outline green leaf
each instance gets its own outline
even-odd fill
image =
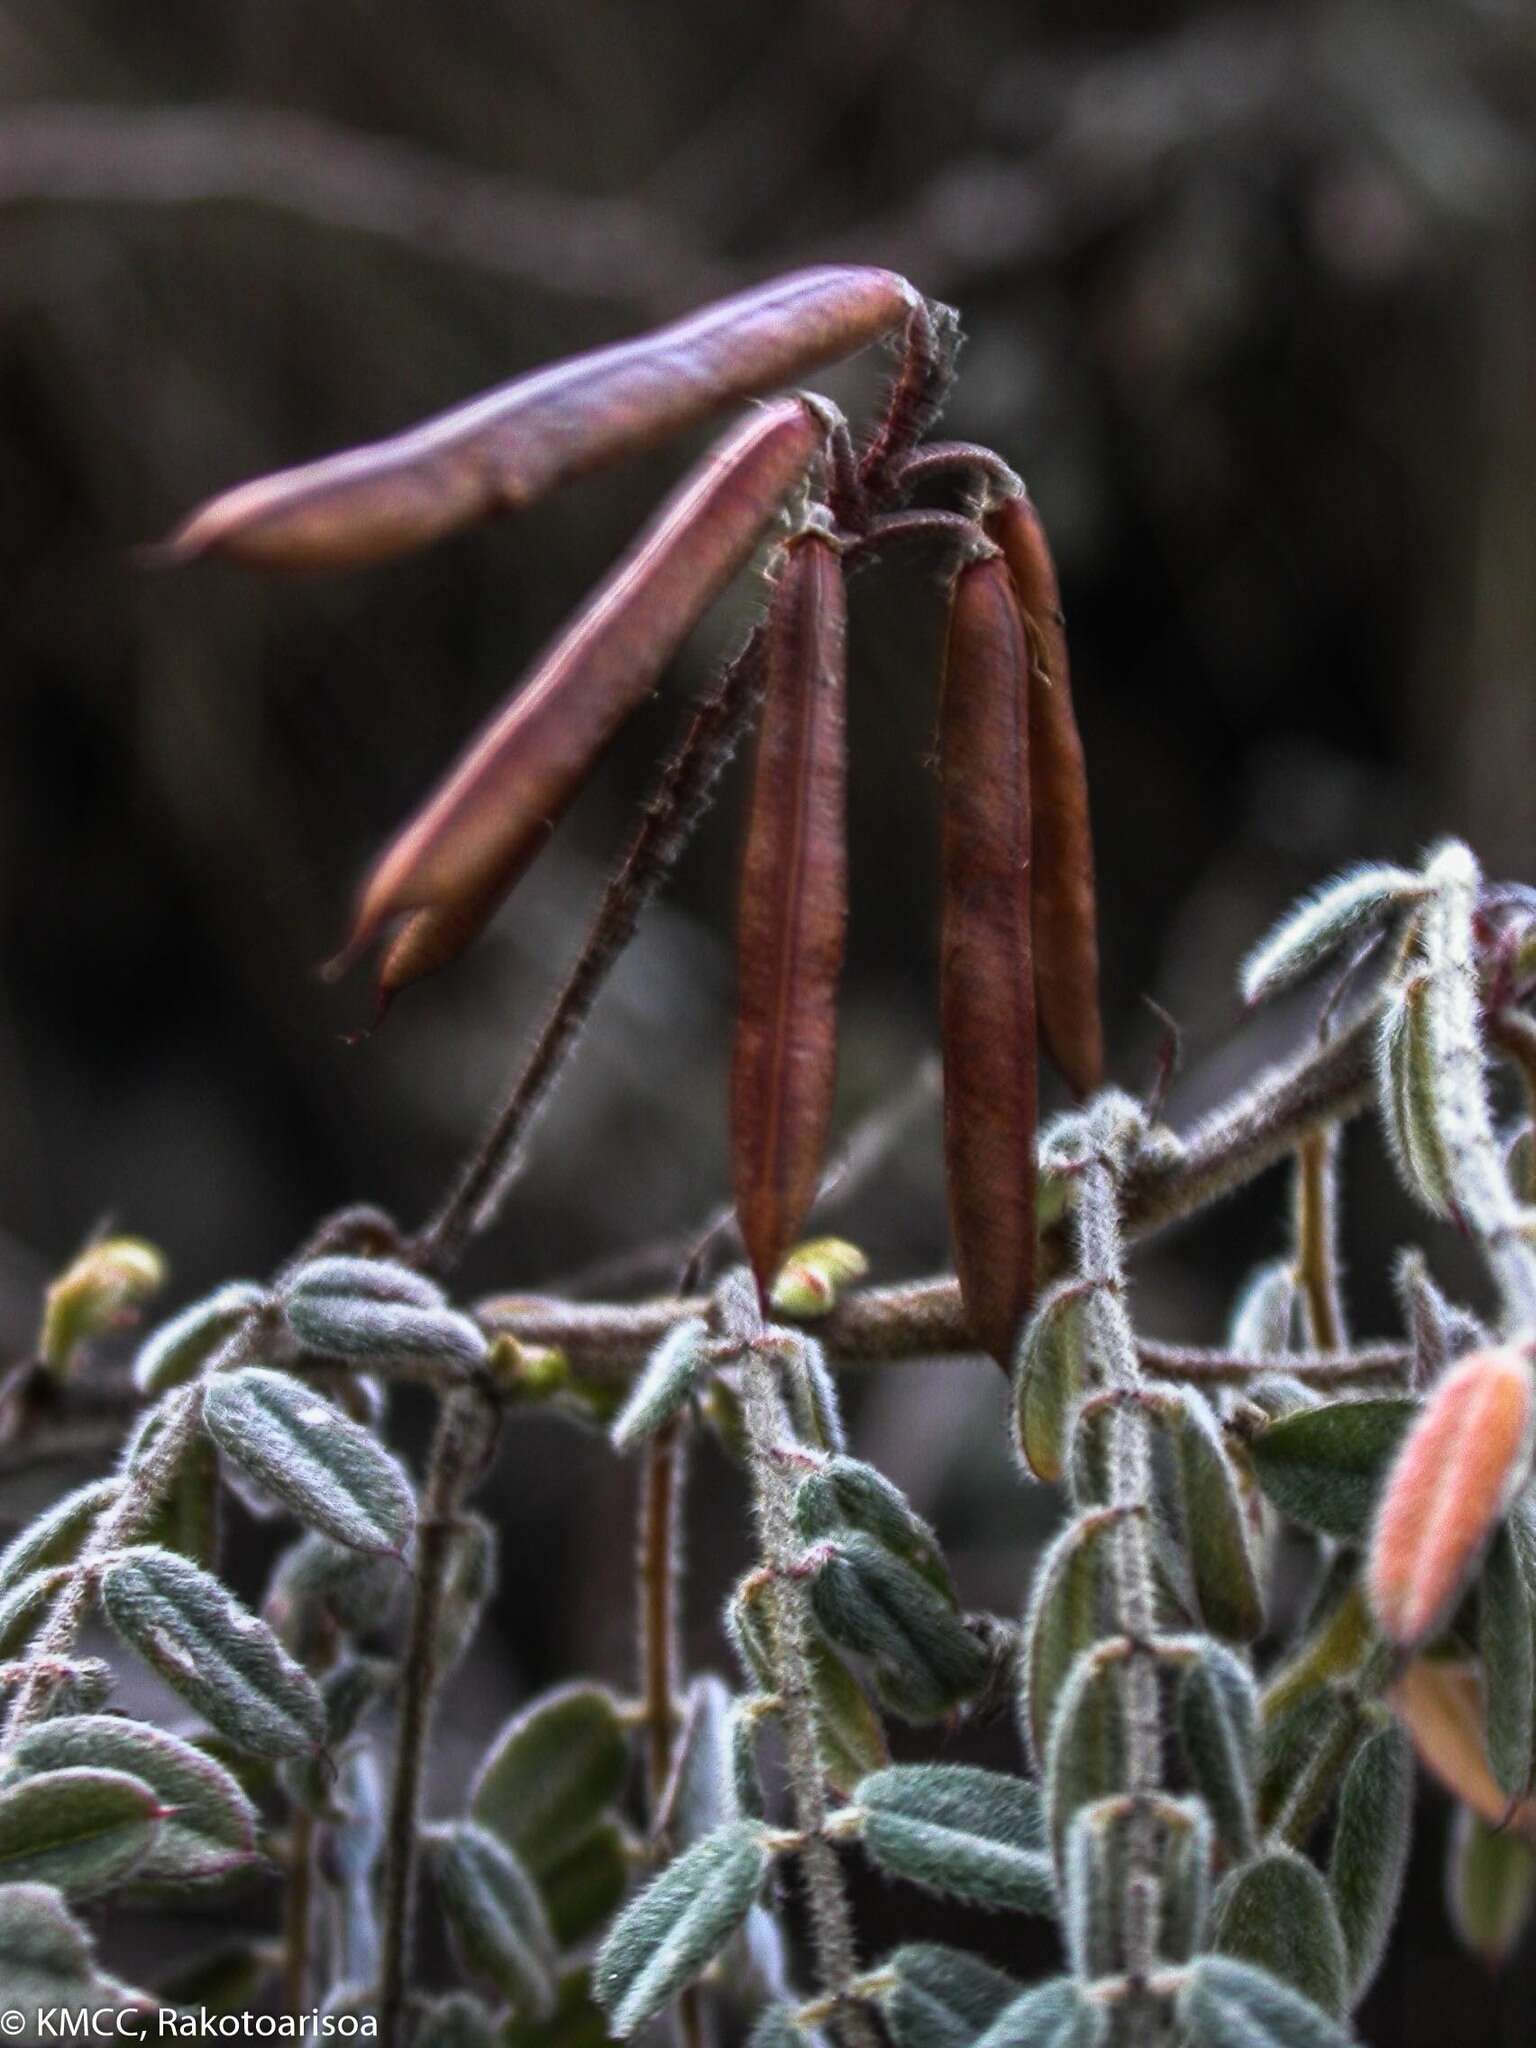
[[[1329,1684],[1302,1694],[1272,1717],[1266,1713],[1261,1732],[1259,1775],[1259,1816],[1262,1827],[1271,1828],[1292,1844],[1304,1841],[1333,1794],[1369,1725],[1349,1690]]]
[[[99,1973],[90,1937],[71,1916],[58,1889],[44,1883],[0,1883],[0,1995],[4,2009],[21,2015],[24,2030],[12,2039],[39,2040],[46,2024],[51,2032],[59,2030],[58,2014],[131,2009],[153,2014],[159,2004]]]
[[[134,1383],[143,1394],[155,1397],[195,1377],[212,1356],[271,1299],[266,1289],[252,1282],[236,1282],[227,1284],[159,1326],[140,1347],[132,1367]]]
[[[535,1700],[501,1730],[480,1768],[469,1798],[472,1817],[513,1849],[537,1879],[587,1836],[620,1795],[630,1766],[628,1735],[613,1695],[594,1685],[573,1683]]]
[[[122,1554],[105,1572],[101,1588],[103,1605],[114,1628],[132,1648],[215,1727],[257,1754],[279,1757],[316,1749],[325,1731],[322,1703],[312,1679],[287,1656],[266,1624],[243,1607],[211,1576],[175,1553],[144,1546]]]
[[[21,1656],[47,1614],[53,1600],[73,1576],[69,1565],[60,1565],[38,1571],[13,1584],[0,1595],[0,1660],[11,1660]]]
[[[1021,1988],[1015,1980],[964,1951],[936,1944],[911,1944],[898,1949],[887,1959],[882,1973],[891,1979],[880,1995],[880,2007],[895,2048],[970,2048],[1019,1996]]]
[[[975,2048],[1097,2048],[1108,2036],[1107,2008],[1086,1995],[1072,1979],[1064,1977],[1048,1981],[1029,1990],[1006,2006],[975,2043]]]
[[[1178,2017],[1194,2048],[1352,2048],[1352,2036],[1317,2005],[1261,1969],[1217,1955],[1199,1957],[1186,1978],[1178,1999]]]
[[[1229,1874],[1218,1889],[1212,1907],[1212,1948],[1221,1954],[1253,1965],[1286,1983],[1328,2014],[1338,2015],[1345,2009],[1348,1974],[1344,1938],[1328,1887],[1314,1865],[1287,1848],[1273,1848]]]
[[[1152,1413],[1155,1418],[1153,1441],[1154,1472],[1165,1484],[1155,1488],[1154,1511],[1165,1522],[1170,1543],[1178,1555],[1189,1561],[1198,1616],[1215,1635],[1230,1641],[1245,1642],[1260,1634],[1264,1620],[1263,1602],[1235,1474],[1207,1402],[1194,1390],[1171,1387],[1158,1390]]]
[[[211,1441],[199,1432],[184,1439],[174,1468],[155,1507],[140,1532],[139,1540],[176,1552],[208,1570],[216,1569],[220,1536],[219,1499],[220,1475],[217,1454]],[[166,1420],[163,1408],[150,1411],[122,1461],[124,1473],[135,1473],[148,1454]]]
[[[1059,1870],[1063,1865],[1069,1823],[1080,1807],[1126,1789],[1124,1658],[1104,1653],[1102,1646],[1079,1656],[1063,1689],[1052,1724],[1044,1782],[1049,1836]]]
[[[1512,1829],[1495,1828],[1466,1806],[1458,1806],[1453,1823],[1447,1868],[1447,1895],[1452,1922],[1461,1941],[1493,1969],[1509,1958],[1529,1925],[1536,1900],[1536,1847]]]
[[[626,2038],[667,2006],[678,1992],[697,1978],[744,1921],[770,1866],[765,1832],[757,1823],[742,1821],[716,1831],[678,1858],[632,1901],[619,1916],[599,1954],[594,1975],[594,1990],[618,2039]]]
[[[1452,1172],[1437,1107],[1437,1075],[1431,1007],[1434,995],[1432,976],[1426,972],[1414,972],[1394,986],[1383,1006],[1378,1039],[1378,1098],[1383,1127],[1404,1185],[1434,1215],[1444,1217],[1453,1213]]]
[[[432,1289],[435,1301],[419,1302],[349,1286],[334,1291],[304,1284],[302,1273],[284,1296],[283,1311],[294,1336],[302,1346],[323,1355],[362,1361],[383,1368],[392,1363],[419,1359],[439,1365],[450,1373],[466,1373],[484,1363],[489,1342],[473,1320],[442,1304],[440,1290]],[[380,1266],[386,1262],[354,1262]]]
[[[396,1260],[349,1255],[327,1255],[307,1262],[287,1279],[284,1289],[285,1300],[312,1302],[328,1298],[371,1301],[429,1309],[442,1306],[447,1299],[441,1286],[424,1274]]]
[[[731,1694],[721,1679],[706,1673],[692,1682],[683,1701],[681,1724],[674,1746],[672,1768],[654,1817],[653,1832],[675,1850],[687,1847],[739,1815],[736,1808],[731,1757]]]
[[[806,1647],[819,1757],[826,1781],[842,1796],[850,1797],[858,1781],[890,1760],[883,1727],[862,1685],[823,1637],[816,1633]],[[771,1584],[759,1577],[738,1588],[727,1610],[727,1628],[743,1665],[756,1684],[771,1694],[777,1687],[769,1641],[767,1608]]]
[[[604,2016],[592,1997],[590,1968],[584,1965],[566,1973],[559,1981],[554,2012],[540,2020],[515,2013],[504,2025],[500,2036],[501,2048],[608,2048],[611,2040]]]
[[[165,1814],[153,1843],[133,1872],[133,1882],[188,1886],[217,1882],[257,1864],[257,1816],[251,1802],[229,1772],[208,1755],[166,1731],[116,1715],[77,1715],[43,1722],[24,1731],[4,1757],[0,1787],[43,1773],[92,1766],[128,1775],[148,1786]]]
[[[1209,1903],[1213,1838],[1209,1817],[1201,1801],[1155,1797],[1139,1813],[1133,1799],[1120,1794],[1079,1808],[1070,1825],[1063,1863],[1063,1928],[1074,1973],[1085,1983],[1121,1970],[1127,1941],[1126,1902],[1134,1829],[1141,1831],[1137,1854],[1154,1876],[1160,1903],[1159,1953],[1166,1962],[1181,1961],[1202,1942]]]
[[[628,1889],[633,1863],[630,1844],[622,1827],[614,1820],[601,1821],[539,1876],[538,1883],[552,1931],[560,1948],[571,1948],[608,1922]]]
[[[1306,1295],[1298,1282],[1294,1258],[1270,1261],[1256,1268],[1245,1281],[1234,1305],[1228,1328],[1228,1348],[1242,1357],[1274,1357],[1306,1347]]]
[[[1020,1662],[1025,1730],[1037,1769],[1044,1769],[1051,1725],[1064,1681],[1078,1656],[1106,1633],[1112,1618],[1115,1532],[1124,1519],[1124,1509],[1099,1507],[1079,1515],[1059,1532],[1035,1570]]]
[[[776,2000],[763,2008],[747,2037],[746,2048],[815,2048],[821,2037],[799,2024],[794,2006],[785,2000]]]
[[[1091,1385],[1087,1329],[1093,1313],[1093,1291],[1074,1277],[1056,1283],[1041,1296],[1022,1334],[1014,1374],[1014,1418],[1016,1442],[1029,1472],[1044,1481],[1059,1481],[1063,1475],[1071,1411]]]
[[[1250,953],[1241,970],[1240,985],[1244,1003],[1255,1006],[1305,979],[1323,962],[1377,932],[1405,910],[1422,901],[1429,890],[1423,876],[1385,864],[1349,869],[1294,906]]]
[[[408,1579],[393,1555],[358,1551],[313,1532],[307,1533],[280,1558],[263,1609],[293,1653],[302,1657],[323,1647],[334,1629],[363,1636],[389,1625]]]
[[[819,1566],[810,1584],[812,1610],[821,1629],[838,1646],[871,1659],[877,1695],[889,1709],[916,1723],[937,1719],[975,1695],[986,1682],[988,1653],[951,1604],[940,1596],[929,1581],[871,1536],[850,1530],[817,1550]]]
[[[220,1449],[257,1485],[289,1507],[300,1519],[336,1542],[361,1551],[403,1554],[415,1528],[415,1500],[402,1468],[367,1431],[330,1402],[290,1375],[253,1367],[213,1378],[204,1397],[204,1422]]]
[[[1254,1851],[1257,1833],[1255,1797],[1257,1698],[1249,1667],[1224,1647],[1207,1638],[1179,1681],[1178,1730],[1191,1781],[1209,1809],[1218,1841],[1231,1860],[1242,1861]]]
[[[884,1769],[863,1780],[853,1793],[856,1805],[866,1809],[862,1837],[866,1850],[883,1871],[977,1905],[1002,1910],[1050,1913],[1054,1908],[1054,1885],[1038,1789],[1021,1778],[961,1765],[912,1765]]]
[[[820,1343],[798,1331],[786,1351],[781,1382],[786,1411],[797,1441],[818,1450],[840,1455],[845,1449],[846,1441],[836,1380],[828,1366]]]
[[[1485,1743],[1490,1769],[1501,1792],[1513,1802],[1525,1798],[1536,1769],[1536,1649],[1531,1598],[1509,1524],[1497,1529],[1482,1568],[1478,1589],[1478,1643],[1482,1666],[1482,1696]]]
[[[440,1672],[450,1674],[464,1658],[477,1636],[482,1617],[496,1586],[499,1540],[495,1528],[483,1517],[472,1512],[456,1515],[448,1540],[438,1615],[438,1664]]]
[[[43,1569],[73,1562],[99,1517],[114,1504],[123,1489],[121,1480],[115,1477],[92,1482],[67,1494],[21,1529],[0,1555],[0,1596]]]
[[[491,1983],[516,2008],[542,2017],[554,2009],[556,1948],[535,1883],[512,1852],[493,1835],[469,1822],[462,1822],[431,1833],[434,1869],[444,1914],[463,1966]]]
[[[155,1846],[164,1814],[152,1789],[140,1779],[116,1769],[72,1768],[50,1771],[9,1783],[0,1792],[0,1883],[46,1883],[74,1895],[88,1895],[113,1888],[144,1863]]]
[[[611,1442],[620,1453],[628,1452],[677,1414],[691,1399],[705,1373],[710,1369],[709,1346],[712,1336],[705,1320],[694,1318],[676,1324],[655,1348],[636,1380],[610,1431]]]
[[[1340,1402],[1286,1416],[1259,1431],[1249,1448],[1257,1480],[1267,1497],[1286,1515],[1332,1536],[1352,1541],[1362,1539],[1369,1527],[1380,1487],[1418,1406],[1402,1396]]]
[[[911,1508],[901,1491],[872,1466],[847,1456],[832,1456],[801,1480],[795,1492],[794,1511],[798,1531],[808,1544],[849,1531],[862,1531],[925,1580],[949,1606],[955,1603],[952,1579],[932,1528]]]
[[[1414,1785],[1414,1759],[1411,1740],[1397,1724],[1387,1720],[1358,1750],[1344,1779],[1330,1855],[1328,1879],[1343,1936],[1349,1976],[1348,2006],[1353,2007],[1366,1994],[1380,1967],[1397,1913],[1410,1852]]]

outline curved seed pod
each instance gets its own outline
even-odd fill
[[[764,1307],[781,1263],[799,1234],[818,1189],[835,1087],[838,984],[842,967],[847,900],[845,691],[847,602],[840,555],[830,538],[810,528],[789,542],[778,571],[766,626],[766,681],[738,903],[738,1003],[731,1085],[731,1145],[736,1215]]]
[[[402,1555],[415,1529],[415,1501],[404,1472],[374,1436],[301,1381],[283,1373],[252,1367],[213,1377],[204,1399],[204,1422],[221,1451],[261,1487],[289,1506],[299,1518],[336,1542],[360,1550]]]
[[[675,1861],[627,1906],[610,1932],[595,1964],[594,1990],[616,2038],[625,2039],[666,2006],[678,1991],[698,1977],[746,1918],[770,1865],[765,1829],[753,1822],[740,1821],[715,1831]]]
[[[2,1782],[7,1786],[23,1778],[88,1766],[128,1775],[148,1787],[164,1811],[156,1837],[132,1872],[134,1883],[198,1884],[219,1880],[256,1863],[257,1814],[251,1802],[230,1773],[214,1759],[166,1731],[116,1715],[87,1714],[45,1721],[25,1731],[6,1755]]]
[[[693,626],[753,551],[762,532],[811,465],[826,428],[805,402],[791,397],[757,410],[705,456],[662,507],[570,625],[545,651],[522,687],[471,743],[447,777],[381,856],[364,882],[343,964],[365,950],[389,920],[415,912],[384,959],[379,986],[386,997],[463,948],[542,846],[604,747],[652,689]]]
[[[1038,1790],[1026,1781],[1000,1772],[955,1765],[913,1765],[887,1768],[861,1781],[854,1793],[855,1804],[865,1810],[862,1840],[872,1860],[885,1872],[971,1903],[1000,1910],[1050,1913],[1054,1908],[1054,1885]]]
[[[1031,667],[1029,699],[1030,784],[1032,805],[1034,966],[1040,1037],[1051,1060],[1077,1095],[1088,1096],[1102,1084],[1103,1072],[1094,863],[1084,754],[1072,704],[1069,660],[1056,571],[1044,529],[1032,502],[1023,495],[1007,499],[987,517],[987,530],[1002,547],[1027,626]]]
[[[1037,1062],[1031,899],[1029,663],[1022,615],[1003,559],[994,555],[963,566],[952,589],[940,717],[943,897],[941,991],[946,1175],[952,1239],[963,1304],[973,1337],[1010,1372],[1018,1333],[1033,1296],[1037,1244],[1036,1193]]]
[[[1410,1850],[1414,1783],[1413,1749],[1403,1731],[1389,1720],[1361,1746],[1344,1780],[1327,1875],[1344,1938],[1349,1974],[1348,2005],[1352,2007],[1364,1996],[1379,1969],[1396,1915]]]
[[[1536,1899],[1536,1850],[1518,1835],[1487,1822],[1464,1805],[1456,1810],[1449,1850],[1446,1885],[1450,1916],[1459,1938],[1491,1968],[1497,1968],[1509,1957],[1527,1929]]]
[[[1397,1454],[1376,1514],[1369,1555],[1369,1587],[1373,1607],[1386,1635],[1406,1647],[1419,1643],[1439,1625],[1461,1592],[1529,1467],[1533,1426],[1533,1390],[1529,1355],[1522,1346],[1475,1353],[1440,1379]]]
[[[71,1766],[13,1780],[0,1793],[0,1886],[14,1882],[47,1883],[73,1895],[88,1895],[116,1886],[143,1864],[155,1845],[164,1812],[153,1790],[142,1779],[118,1769]]]
[[[177,560],[214,552],[262,568],[348,567],[382,560],[499,513],[522,509],[558,484],[647,447],[735,401],[773,390],[858,350],[902,324],[919,302],[914,289],[894,273],[871,268],[827,267],[795,272],[648,334],[541,369],[389,439],[251,482],[212,500],[186,522],[168,545]]]
[[[968,1952],[940,1944],[905,1945],[887,1958],[882,1970],[881,2012],[895,2048],[968,2048],[1022,1995],[1018,1982]]]
[[[115,1630],[186,1700],[204,1714],[213,1726],[256,1755],[279,1757],[316,1749],[324,1735],[324,1709],[312,1679],[283,1652],[269,1628],[229,1595],[216,1579],[178,1555],[147,1545],[124,1552],[103,1574],[102,1603]]]
[[[1289,1848],[1272,1848],[1230,1873],[1218,1889],[1212,1908],[1211,1946],[1216,1952],[1257,1966],[1293,1988],[1332,2016],[1344,2011],[1348,1976],[1344,1938],[1328,1887],[1315,1866]]]

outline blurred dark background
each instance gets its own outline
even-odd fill
[[[536,1022],[681,708],[752,611],[745,589],[708,625],[479,948],[351,1050],[367,989],[320,985],[360,867],[618,549],[691,451],[668,451],[397,567],[317,581],[148,572],[132,554],[215,488],[395,427],[551,357],[594,345],[791,266],[832,257],[892,265],[960,307],[968,339],[948,428],[995,444],[1026,475],[1059,549],[1094,790],[1114,1071],[1135,1089],[1152,1077],[1162,1004],[1186,1032],[1175,1116],[1192,1115],[1306,1030],[1307,1004],[1237,1030],[1234,962],[1295,892],[1349,858],[1410,855],[1432,834],[1468,834],[1492,871],[1532,879],[1536,641],[1536,16],[1517,0],[1255,7],[878,0],[513,4],[221,0],[220,6],[7,0],[0,7],[0,933],[0,1324],[12,1350],[28,1342],[40,1282],[105,1215],[167,1248],[177,1303],[225,1276],[268,1271],[326,1207],[366,1195],[413,1223],[438,1193]],[[472,1287],[539,1286],[698,1223],[722,1197],[738,773],[603,1002],[503,1222],[468,1271]],[[935,1041],[933,690],[942,608],[935,574],[861,578],[854,603],[853,900],[841,1087],[844,1127],[909,1091]],[[628,1677],[630,1473],[560,1424],[516,1432],[487,1496],[503,1521],[507,1583],[457,1719],[465,1757],[512,1700],[580,1665]],[[894,1370],[855,1396],[855,1439],[938,1517],[970,1598],[1011,1610],[1052,1505],[1022,1497],[1001,1457],[996,1374],[968,1365]],[[1377,2044],[1526,2040],[1531,1956],[1493,1983],[1454,1948],[1439,1900],[1444,1803],[1430,1791],[1409,1916],[1363,2024]],[[1163,1334],[1216,1339],[1243,1267],[1281,1247],[1284,1191],[1274,1180],[1143,1262],[1142,1321]],[[892,1278],[944,1263],[936,1113],[930,1098],[836,1219]],[[1352,1310],[1362,1335],[1390,1328],[1389,1254],[1417,1225],[1366,1132],[1347,1147]],[[693,1656],[723,1662],[714,1614],[746,1547],[739,1485],[709,1458],[694,1489]],[[869,357],[823,381],[858,418],[876,404],[885,365]],[[1449,1238],[1430,1247],[1447,1284],[1475,1282]],[[1010,1758],[1006,1719],[966,1752]],[[890,1929],[894,1899],[870,1896],[871,1934]],[[981,1929],[1004,1961],[1013,1926]]]

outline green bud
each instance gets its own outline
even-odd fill
[[[1054,1888],[1038,1789],[1021,1778],[961,1765],[915,1765],[886,1768],[861,1781],[854,1793],[855,1805],[864,1809],[862,1839],[869,1856],[885,1872],[971,1903],[1000,1910],[1049,1913],[1054,1909]]]
[[[1398,1907],[1410,1852],[1414,1785],[1414,1760],[1411,1742],[1401,1728],[1386,1719],[1360,1746],[1344,1778],[1329,1862],[1328,1879],[1344,1940],[1348,1971],[1348,2007],[1357,2004],[1372,1984],[1383,1959]]]
[[[43,1774],[91,1767],[126,1775],[148,1787],[164,1814],[152,1845],[133,1870],[134,1883],[184,1887],[215,1883],[257,1865],[257,1813],[231,1774],[208,1755],[166,1731],[116,1715],[89,1714],[50,1719],[25,1730],[4,1757],[0,1788]]]
[[[146,1395],[157,1396],[195,1377],[228,1340],[271,1301],[267,1290],[252,1282],[236,1282],[227,1284],[159,1326],[141,1346],[132,1365],[134,1384]]]
[[[715,1831],[676,1860],[624,1908],[601,1949],[594,1971],[594,1994],[608,2015],[612,2033],[622,2041],[664,2009],[682,1988],[695,1981],[744,1921],[767,1873],[770,1858],[764,1830],[755,1822],[741,1821]]]
[[[471,1817],[511,1847],[537,1879],[580,1841],[618,1800],[628,1774],[630,1758],[628,1735],[617,1703],[609,1692],[595,1685],[575,1684],[556,1689],[531,1703],[501,1730],[481,1766],[470,1794]]]
[[[205,1396],[203,1421],[222,1452],[264,1490],[285,1503],[299,1518],[334,1541],[362,1551],[403,1554],[415,1529],[415,1501],[403,1470],[370,1433],[300,1381],[286,1374],[253,1367],[213,1378]]]
[[[124,1237],[104,1240],[88,1246],[48,1289],[37,1349],[45,1369],[56,1378],[67,1378],[76,1367],[82,1347],[130,1319],[137,1305],[165,1285],[166,1263],[157,1249],[143,1240]]]
[[[629,1452],[687,1405],[710,1366],[708,1325],[697,1317],[676,1324],[655,1348],[611,1427],[610,1436],[616,1451]]]
[[[776,1313],[805,1321],[829,1314],[846,1288],[864,1277],[868,1271],[868,1259],[857,1246],[836,1237],[824,1237],[804,1242],[791,1250],[776,1278],[770,1296],[770,1308]]]
[[[484,1829],[464,1821],[430,1833],[440,1901],[463,1967],[487,1979],[516,2009],[543,2016],[553,2010],[556,1959],[554,1942],[536,1886],[513,1852]]]
[[[1244,1003],[1253,1006],[1302,981],[1327,959],[1373,935],[1424,899],[1428,888],[1422,876],[1391,866],[1362,866],[1341,874],[1292,909],[1250,954],[1241,971],[1240,985]]]
[[[1343,1932],[1327,1885],[1312,1863],[1288,1848],[1275,1847],[1230,1873],[1219,1888],[1212,1906],[1212,1946],[1218,1953],[1256,1966],[1295,1990],[1331,2016],[1344,2012],[1349,1976]]]
[[[101,1590],[107,1616],[118,1633],[169,1685],[220,1730],[258,1754],[279,1757],[314,1749],[323,1737],[323,1708],[312,1679],[287,1656],[266,1624],[242,1606],[209,1574],[173,1553],[145,1545],[123,1553],[104,1573]]]
[[[144,1864],[156,1844],[165,1811],[149,1786],[136,1777],[117,1769],[77,1767],[52,1770],[13,1780],[0,1789],[0,1884],[33,1883],[52,1885],[69,1894],[87,1896],[113,1888]]]
[[[898,1949],[887,1959],[882,1973],[891,1980],[880,1996],[881,2012],[895,2048],[970,2048],[1020,1995],[1018,1982],[965,1951],[936,1944],[911,1944]]]

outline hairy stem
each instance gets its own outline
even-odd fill
[[[515,1179],[522,1145],[575,1045],[606,980],[636,932],[642,914],[668,878],[707,809],[717,781],[753,718],[761,684],[762,627],[757,627],[698,708],[676,752],[666,764],[623,861],[605,889],[579,955],[507,1097],[463,1173],[417,1241],[414,1258],[425,1269],[441,1272],[452,1267],[470,1237],[489,1228]]]
[[[1324,1127],[1309,1134],[1298,1148],[1295,1187],[1296,1273],[1307,1303],[1312,1340],[1320,1351],[1341,1351],[1345,1343],[1338,1265],[1336,1199],[1338,1141],[1336,1130]]]
[[[295,2017],[310,2011],[311,1938],[312,1934],[315,1827],[312,1815],[296,1805],[291,1812],[289,1849],[283,1908],[284,1954],[284,1994],[289,2015]]]
[[[771,1576],[767,1604],[795,1822],[803,1840],[798,1855],[821,1991],[836,2005],[838,2033],[845,2048],[878,2048],[870,2018],[852,1994],[857,1965],[852,1918],[837,1853],[827,1835],[828,1810],[817,1740],[810,1674],[805,1594],[791,1574],[799,1549],[793,1515],[793,1482],[776,1454],[789,1435],[779,1390],[776,1346],[760,1340],[745,1347],[743,1397],[761,1556]]]

